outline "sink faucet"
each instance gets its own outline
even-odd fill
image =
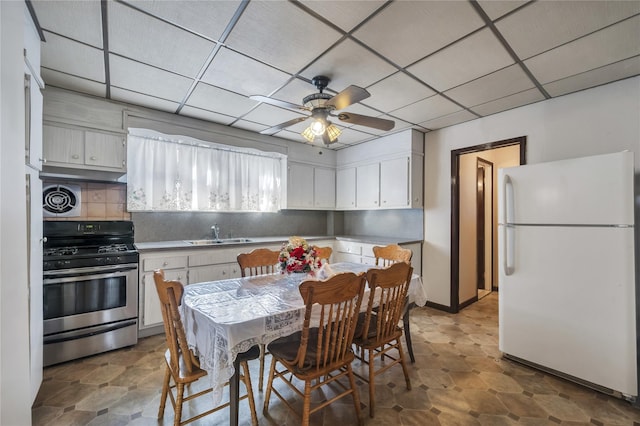
[[[219,236],[220,229],[217,223],[211,227],[211,228],[213,235],[213,236],[215,240],[219,240],[220,239]]]

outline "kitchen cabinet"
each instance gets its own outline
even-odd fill
[[[373,246],[384,246],[389,243],[380,243],[376,244],[353,241],[337,240],[334,244],[334,262],[352,262],[373,265],[375,265],[375,256],[373,253]],[[411,263],[415,274],[421,275],[421,263],[422,255],[420,242],[399,245],[402,247],[411,249],[413,253]]]
[[[331,210],[335,208],[335,191],[336,183],[335,170],[331,168],[319,167],[303,163],[289,162],[288,169],[287,194],[287,208],[292,209],[304,209]]]
[[[356,167],[347,167],[349,168],[338,169],[336,172],[336,209],[341,210],[356,209]]]
[[[162,314],[153,276],[153,272],[157,269],[163,269],[166,280],[174,280],[182,282],[186,282],[187,274],[188,256],[179,252],[171,251],[158,252],[160,253],[141,254],[139,263],[141,268],[139,276],[139,329],[143,329],[161,324],[163,323]]]
[[[409,194],[409,188],[410,184],[409,175],[409,169],[410,163],[408,157],[403,157],[395,159],[380,161],[380,207],[385,208],[406,207],[410,205]]]
[[[401,209],[417,209],[423,207],[423,189],[424,137],[419,131],[410,130],[379,138],[373,141],[340,150],[337,159],[336,183],[337,193],[336,210]]]
[[[25,166],[24,185],[26,192],[26,244],[29,305],[28,310],[30,387],[31,403],[36,399],[43,377],[43,257],[43,239],[42,182],[39,176],[42,166],[42,143],[43,97],[41,90],[45,87],[40,75],[40,38],[30,14],[25,6],[24,11],[24,43],[23,47],[24,71],[24,143]]]
[[[126,173],[126,137],[121,134],[104,132],[78,128],[46,124],[43,127],[43,146],[44,160],[47,167],[67,167]]]
[[[375,163],[358,166],[356,170],[356,207],[359,209],[370,209],[379,207],[380,189],[379,185],[380,179],[380,167],[378,162]]]

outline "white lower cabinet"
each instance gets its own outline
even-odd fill
[[[375,256],[373,253],[373,246],[385,246],[386,243],[375,244],[350,241],[337,240],[334,244],[334,262],[351,262],[371,265],[375,265]],[[422,257],[421,248],[421,242],[408,244],[400,244],[402,248],[407,248],[411,249],[413,253],[411,263],[415,274],[421,275],[421,261]]]

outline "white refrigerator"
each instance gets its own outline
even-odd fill
[[[638,395],[636,312],[634,265],[634,161],[632,152],[609,154],[501,169],[498,176],[499,210],[499,348],[504,355],[606,392],[629,399]]]

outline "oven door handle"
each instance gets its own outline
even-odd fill
[[[65,282],[73,282],[86,280],[87,278],[94,279],[98,279],[111,278],[115,276],[120,276],[129,271],[136,270],[137,268],[137,264],[128,264],[128,265],[84,268],[72,269],[53,271],[49,271],[44,274],[43,285],[55,284]]]

